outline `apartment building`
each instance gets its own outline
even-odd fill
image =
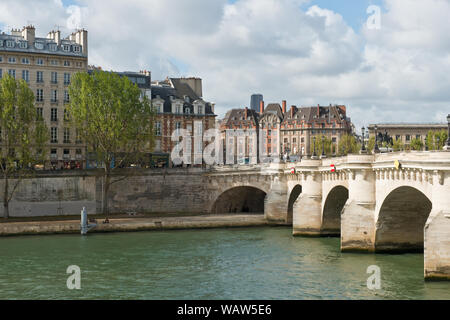
[[[21,30],[13,29],[10,34],[0,33],[0,77],[7,74],[17,79],[24,79],[29,85],[35,95],[36,117],[46,122],[50,132],[50,140],[48,144],[49,156],[45,164],[46,169],[81,168],[85,167],[85,147],[75,131],[68,126],[66,107],[70,101],[68,90],[73,73],[86,72],[88,64],[88,34],[86,30],[79,30],[62,39],[60,31],[52,31],[48,33],[46,38],[37,37],[34,26],[26,26]]]

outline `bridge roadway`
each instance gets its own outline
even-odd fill
[[[256,212],[264,210],[265,218],[270,221],[292,225],[294,236],[341,236],[341,251],[384,252],[409,252],[424,251],[424,274],[426,279],[450,279],[450,152],[406,152],[374,155],[350,155],[345,157],[314,160],[310,159],[295,163],[277,163],[242,166],[222,166],[214,167],[206,173],[211,206],[208,210],[213,213]],[[400,162],[400,168],[396,169],[396,161]],[[332,165],[336,167],[336,172],[331,172]]]

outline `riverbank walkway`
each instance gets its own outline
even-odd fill
[[[170,217],[135,217],[117,218],[111,217],[108,224],[104,224],[102,219],[97,219],[97,226],[88,233],[111,232],[128,232],[141,231],[164,230],[189,229],[224,228],[241,227],[246,227],[267,226],[271,224],[265,219],[263,214],[230,214],[228,215],[205,215]],[[34,221],[6,222],[0,223],[0,236],[36,235],[51,234],[80,234],[80,220],[54,220],[52,221]]]

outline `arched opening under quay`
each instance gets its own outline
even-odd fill
[[[289,224],[292,224],[293,222],[293,206],[295,202],[301,193],[302,191],[302,186],[300,185],[296,185],[292,190],[289,197],[288,204],[288,208],[287,221],[285,221]]]
[[[323,210],[322,221],[321,234],[325,236],[339,236],[341,229],[341,217],[342,211],[349,196],[349,192],[347,188],[343,186],[335,186],[329,193],[326,199]]]
[[[423,252],[424,248],[424,228],[427,220],[432,208],[432,204],[428,197],[420,191],[412,187],[405,186],[396,189],[389,194],[384,201],[380,209],[376,226],[375,249],[378,252]]]
[[[213,214],[220,214],[243,213],[264,214],[264,201],[266,196],[266,192],[254,187],[244,186],[242,187],[238,187],[232,188],[224,192],[218,197],[213,206],[212,211]]]

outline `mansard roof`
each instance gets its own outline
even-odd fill
[[[254,110],[247,108],[247,118],[245,118],[245,109],[240,109],[236,108],[228,111],[225,116],[220,125],[226,126],[227,128],[231,128],[234,126],[241,126],[239,125],[248,126],[258,126],[259,114]]]

